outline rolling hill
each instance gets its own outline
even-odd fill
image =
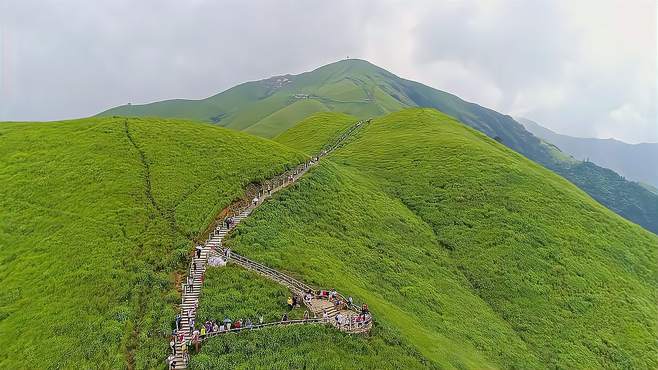
[[[247,184],[282,171],[287,166],[298,163],[304,156],[277,143],[211,125],[171,120],[94,118],[72,121],[41,123],[0,123],[0,369],[95,368],[162,368],[171,326],[180,298],[177,289],[181,271],[185,269],[193,239],[213,220],[217,212],[242,194]]]
[[[274,267],[288,271],[318,286],[332,286],[370,304],[380,329],[386,333],[396,333],[434,366],[441,368],[655,368],[658,364],[657,327],[658,323],[656,264],[658,237],[606,209],[569,182],[489,138],[432,109],[408,109],[371,121],[348,143],[289,190],[277,195],[247,218],[226,243],[237,252]],[[288,366],[287,360],[270,356],[283,342],[296,343],[291,338],[268,340],[271,334],[253,332],[239,347],[224,342],[206,347],[193,361],[201,368],[212,358],[217,364],[237,358],[267,356],[273,366]],[[310,118],[277,139],[301,150],[316,149],[328,135],[312,135],[324,120],[332,126],[332,116],[325,114]]]
[[[606,367],[651,368],[658,366],[656,339],[658,282],[655,262],[658,237],[608,211],[569,182],[480,133],[433,109],[408,109],[373,120],[289,189],[278,193],[244,220],[225,243],[235,250],[317,286],[331,286],[369,304],[377,319],[370,337],[350,336],[325,327],[285,327],[211,339],[192,360],[191,368],[245,367],[382,368],[487,368]],[[224,206],[243,195],[245,185],[261,181],[303,160],[343,132],[356,119],[343,114],[323,112],[310,117],[271,140],[202,123],[168,119],[96,118],[62,122],[0,123],[0,368],[162,368],[176,307],[180,300],[179,285],[194,241]],[[277,317],[284,306],[285,289],[233,266],[207,272],[199,314],[201,319],[261,315]]]
[[[624,217],[643,226],[654,233],[658,233],[658,196],[639,184],[628,181],[610,170],[588,163],[575,161],[562,153],[555,147],[533,135],[511,117],[463,100],[456,96],[397,76],[366,61],[351,59],[336,62],[302,74],[278,76],[263,80],[244,83],[208,98],[200,100],[171,100],[142,105],[127,105],[110,109],[99,115],[104,116],[155,116],[194,119],[204,121],[270,138],[277,136],[313,112],[329,111],[346,113],[362,119],[379,116],[409,107],[424,107],[435,108],[484,133],[514,150],[552,170],[571,181],[601,203]]]
[[[602,139],[574,137],[557,133],[544,127],[537,123],[528,119],[518,118],[517,120],[524,125],[526,129],[538,137],[555,145],[568,154],[581,161],[588,160],[610,169],[631,180],[645,183],[658,188],[658,166],[651,165],[658,160],[658,143],[651,143],[629,144],[613,139]]]

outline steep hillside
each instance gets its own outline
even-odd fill
[[[295,124],[294,128],[286,131],[273,139],[282,144],[302,151],[310,155],[314,155],[324,148],[324,144],[332,142],[358,120],[354,117],[346,114],[329,112],[331,113],[317,113]]]
[[[213,338],[204,343],[200,353],[192,357],[191,369],[237,368],[308,368],[319,369],[354,368],[357,362],[360,368],[378,369],[389,368],[428,368],[432,365],[411,346],[403,344],[399,335],[378,329],[367,338],[340,333],[334,328],[317,325],[281,327],[263,329],[255,332],[224,335]],[[285,312],[292,319],[301,319],[304,313],[302,309],[288,310],[286,302],[290,292],[287,288],[237,266],[230,265],[220,268],[208,269],[199,308],[198,321],[215,320],[220,322],[225,318],[249,320],[257,324],[259,316],[266,322],[279,321]]]
[[[273,137],[283,132],[293,124],[314,112],[329,111],[337,111],[364,118],[380,115],[413,105],[412,101],[401,102],[387,93],[385,85],[389,79],[399,79],[392,74],[367,62],[359,60],[349,60],[328,65],[306,73],[273,77],[269,79],[244,83],[211,97],[200,100],[173,100],[141,105],[127,105],[110,109],[100,114],[102,116],[158,116],[195,119],[214,123],[238,130],[246,130],[264,137]]]
[[[0,369],[84,368],[156,368],[162,366],[175,309],[180,298],[176,290],[179,269],[184,266],[194,237],[209,223],[220,209],[242,194],[246,184],[279,172],[285,167],[304,159],[301,155],[276,143],[210,125],[182,121],[131,119],[94,118],[74,121],[45,123],[0,123]]]
[[[653,186],[658,186],[658,166],[653,165],[658,159],[658,143],[629,144],[613,139],[601,139],[573,137],[557,133],[546,128],[531,120],[520,118],[517,120],[524,125],[526,129],[535,135],[555,145],[565,152],[581,161],[588,160],[615,171],[621,175],[635,181],[644,182]]]
[[[342,112],[362,119],[379,116],[408,107],[428,107],[437,109],[501,142],[510,148],[543,165],[568,179],[610,209],[658,234],[658,195],[637,184],[625,180],[612,172],[597,166],[576,166],[551,145],[537,138],[511,117],[463,100],[458,97],[400,77],[363,60],[350,59],[336,62],[302,74],[273,77],[269,79],[245,83],[203,100],[174,100],[142,105],[123,106],[108,110],[100,115],[149,116],[182,117],[212,122],[231,128],[248,131],[266,137],[274,137],[289,128],[295,121],[315,112],[327,111]]]
[[[400,334],[402,340],[415,348],[433,364],[441,367],[568,368],[655,368],[658,364],[658,309],[655,304],[658,294],[656,236],[608,211],[567,181],[475,131],[434,110],[405,110],[373,121],[350,142],[294,186],[254,212],[227,243],[234,250],[272,266],[290,271],[319,286],[332,286],[370,304],[383,330]],[[255,358],[277,346],[261,338],[251,353]],[[311,139],[299,142],[299,148],[319,145]],[[301,125],[291,130],[313,129],[314,125]]]

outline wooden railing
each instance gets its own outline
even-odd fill
[[[210,332],[200,337],[202,341],[212,337],[230,333],[245,332],[254,330],[258,330],[269,327],[280,326],[292,325],[309,324],[327,324],[322,319],[318,318],[312,318],[308,319],[302,319],[282,321],[278,321],[248,326],[237,328],[232,328],[228,330]]]

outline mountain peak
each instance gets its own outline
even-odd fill
[[[394,74],[364,59],[350,58],[330,63],[306,73],[311,74],[322,74],[329,73],[333,75],[348,76],[375,76],[396,77]]]

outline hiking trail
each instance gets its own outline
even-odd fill
[[[209,259],[221,258],[228,263],[233,263],[259,274],[290,289],[293,295],[300,297],[299,302],[303,302],[314,317],[304,320],[295,320],[271,322],[219,332],[213,332],[204,336],[201,341],[219,335],[235,332],[255,330],[273,326],[306,324],[331,325],[342,331],[350,333],[364,333],[369,331],[372,326],[372,318],[369,313],[360,320],[361,309],[354,305],[347,304],[347,299],[336,291],[336,297],[340,304],[330,301],[328,295],[320,296],[315,292],[329,292],[325,290],[319,290],[281,272],[223,248],[222,242],[227,235],[256,208],[275,193],[292,185],[323,158],[343,145],[347,139],[371,120],[362,120],[351,126],[328,146],[310,160],[266,181],[262,184],[254,201],[249,202],[242,199],[230,204],[225,220],[230,218],[233,222],[227,224],[221,220],[215,222],[206,241],[201,247],[200,256],[195,252],[186,277],[182,284],[179,333],[183,333],[184,341],[175,341],[174,369],[187,369],[187,364],[182,348],[184,342],[190,342],[193,338],[194,325],[205,271],[209,266]],[[309,291],[311,299],[302,299]],[[345,319],[339,323],[337,317]]]

